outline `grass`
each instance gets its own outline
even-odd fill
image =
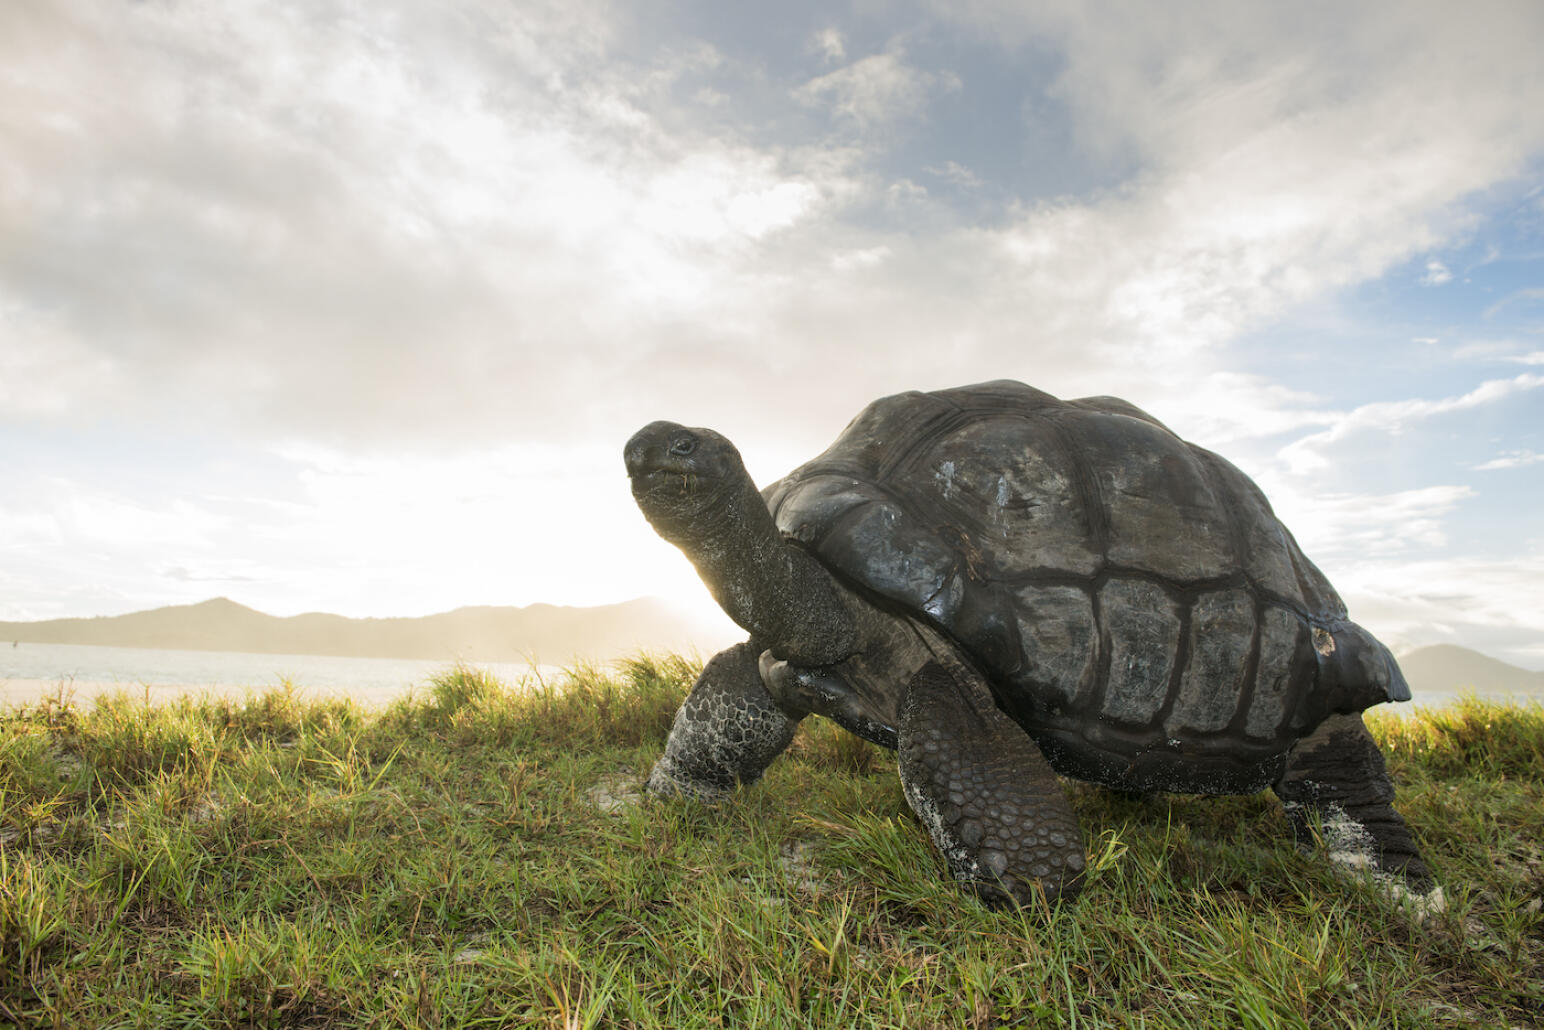
[[[447,670],[421,694],[372,713],[345,702],[303,702],[291,688],[239,701],[198,699],[154,708],[121,696],[84,710],[61,700],[0,713],[0,1023],[49,1027],[970,1027],[1344,1027],[1541,1026],[1544,1011],[1544,711],[1465,702],[1435,714],[1374,718],[1409,818],[1447,891],[1449,909],[1423,925],[1373,885],[1334,874],[1320,856],[1298,854],[1272,797],[1130,799],[1075,785],[1092,858],[1090,883],[1077,904],[1049,912],[990,912],[955,888],[903,801],[891,757],[813,718],[763,781],[718,808],[634,799],[696,669],[680,657],[642,657],[613,674],[578,668],[564,682],[511,689],[472,669]]]

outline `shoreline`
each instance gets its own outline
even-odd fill
[[[98,698],[121,694],[155,704],[165,704],[187,696],[242,700],[283,689],[278,684],[229,684],[215,683],[197,684],[132,681],[37,679],[16,678],[0,680],[0,710],[39,705],[44,699],[61,697],[82,706],[94,703]],[[296,683],[294,690],[297,696],[307,701],[346,698],[365,708],[380,708],[412,692],[424,692],[426,684],[362,687],[320,686]]]

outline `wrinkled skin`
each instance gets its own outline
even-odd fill
[[[789,741],[798,720],[810,713],[826,716],[865,739],[896,751],[905,795],[955,877],[993,904],[1072,898],[1079,888],[1085,863],[1081,832],[1055,774],[1075,775],[1129,790],[1177,789],[1234,792],[1274,785],[1289,807],[1300,842],[1314,840],[1315,818],[1351,825],[1367,864],[1425,892],[1431,878],[1397,812],[1381,759],[1356,714],[1336,716],[1318,733],[1245,762],[1221,761],[1210,775],[1204,760],[1157,755],[1138,776],[1121,777],[1141,764],[1127,761],[1097,768],[1064,747],[1030,716],[1035,704],[1004,708],[1001,694],[974,655],[925,617],[841,579],[804,547],[783,538],[730,441],[710,431],[656,421],[630,439],[624,453],[635,499],[654,528],[688,555],[725,611],[751,635],[710,662],[679,713],[664,755],[648,780],[652,793],[716,799],[757,778]],[[1332,686],[1346,661],[1379,661],[1381,645],[1360,647],[1359,626],[1335,623],[1345,645],[1320,678]]]

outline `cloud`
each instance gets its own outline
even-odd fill
[[[925,171],[952,185],[966,189],[980,189],[984,184],[983,180],[969,168],[953,160],[949,160],[938,166],[928,166]]]
[[[707,336],[756,284],[743,265],[761,242],[818,214],[849,189],[839,151],[765,152],[726,138],[671,135],[654,114],[676,78],[713,61],[695,49],[641,75],[599,60],[613,19],[532,7],[517,17],[379,7],[357,21],[336,22],[304,7],[186,17],[153,5],[78,8],[25,16],[29,33],[6,33],[16,131],[0,160],[0,229],[10,243],[0,255],[0,312],[22,341],[6,354],[7,416],[78,411],[105,394],[136,415],[318,432],[477,431],[528,433],[555,410],[549,403],[497,403],[502,392],[542,381],[544,397],[584,394],[591,369],[628,338],[666,338],[691,321]]]
[[[1410,423],[1435,416],[1480,407],[1519,393],[1544,386],[1544,376],[1525,373],[1509,379],[1487,380],[1465,394],[1435,400],[1413,399],[1372,403],[1360,406],[1334,419],[1329,429],[1298,439],[1282,449],[1279,455],[1292,470],[1300,473],[1324,466],[1329,461],[1322,453],[1326,448],[1358,432],[1396,433]]]
[[[1544,287],[1518,289],[1508,294],[1485,309],[1484,315],[1487,319],[1493,317],[1506,307],[1518,304],[1524,304],[1544,300]]]
[[[1472,466],[1477,471],[1492,471],[1526,466],[1544,462],[1544,455],[1529,450],[1508,451],[1497,458]]]
[[[1061,70],[1045,103],[1071,119],[1074,144],[1111,177],[1083,195],[1019,196],[982,216],[921,185],[930,167],[956,183],[1001,181],[946,148],[909,167],[872,134],[929,131],[929,108],[947,90],[975,99],[981,76],[938,62],[916,36],[820,75],[762,82],[764,110],[746,120],[745,73],[704,39],[633,50],[626,7],[524,4],[517,18],[476,4],[376,6],[345,22],[298,4],[187,17],[172,8],[81,3],[7,8],[0,44],[12,135],[0,158],[0,316],[9,344],[0,357],[0,418],[151,420],[269,439],[299,437],[363,451],[552,439],[615,440],[650,418],[670,415],[774,440],[759,459],[774,473],[826,442],[858,407],[879,393],[1013,375],[1061,393],[1125,393],[1197,436],[1224,442],[1336,422],[1315,397],[1233,369],[1232,343],[1293,305],[1379,274],[1467,226],[1462,199],[1510,174],[1544,141],[1544,129],[1515,113],[1544,105],[1535,56],[1517,38],[1440,9],[1325,7],[1312,18],[1208,2],[1173,11],[1096,18],[1081,5],[969,5],[941,10],[928,35],[1006,66],[1048,50]],[[846,60],[851,46],[837,30],[813,28],[804,58]]]
[[[50,474],[13,473],[0,505],[0,534],[14,550],[0,569],[0,618],[41,618],[80,613],[61,609],[61,594],[90,593],[94,612],[203,600],[214,583],[239,584],[242,601],[282,615],[315,609],[373,616],[432,613],[468,604],[598,604],[642,595],[665,596],[684,609],[711,615],[712,603],[689,563],[648,528],[629,496],[619,448],[570,446],[558,439],[543,445],[522,444],[436,455],[366,456],[302,441],[280,446],[261,457],[245,453],[183,471],[174,494],[145,497],[140,487],[163,472],[147,463],[115,482],[89,483]]]
[[[1421,279],[1421,284],[1427,286],[1438,286],[1451,281],[1453,277],[1451,271],[1440,261],[1433,259],[1426,262],[1426,270]]]
[[[45,618],[132,610],[131,597],[143,601],[147,592],[154,594],[167,567],[207,568],[218,546],[239,540],[237,554],[250,545],[251,523],[230,518],[231,512],[185,490],[140,493],[110,482],[83,481],[75,476],[33,471],[20,461],[8,471],[8,489],[0,501],[0,538],[7,540],[8,552],[0,572],[0,619]],[[100,480],[112,479],[112,472],[98,472]],[[134,479],[150,478],[141,471]]]
[[[944,152],[904,169],[869,134],[922,130],[940,93],[977,89],[970,67],[926,66],[899,43],[812,79],[764,87],[775,109],[744,125],[733,65],[706,40],[678,40],[634,54],[627,9],[603,5],[523,5],[518,17],[475,5],[378,5],[345,22],[298,4],[188,16],[167,6],[73,4],[8,7],[0,43],[10,93],[8,146],[0,156],[0,314],[6,333],[2,418],[144,418],[385,448],[439,439],[532,439],[561,429],[591,439],[619,434],[648,408],[684,409],[750,426],[741,392],[796,398],[819,416],[789,427],[774,410],[755,423],[812,446],[877,392],[1013,374],[1063,392],[1126,392],[1151,405],[1229,372],[1228,344],[1295,303],[1376,275],[1467,225],[1459,200],[1515,171],[1544,131],[1515,113],[1544,105],[1522,5],[1508,33],[1439,9],[1326,8],[1313,18],[1203,3],[1175,12],[1095,18],[1080,5],[950,7],[932,34],[978,33],[995,60],[1014,63],[1019,43],[1052,48],[1062,69],[1049,99],[1073,120],[1076,144],[1118,177],[1085,196],[1021,197],[980,219],[917,184],[928,166],[961,183],[988,173]],[[1218,392],[1237,401],[1228,434],[1248,433],[1247,398],[1264,380]],[[815,30],[818,56],[845,60],[849,46],[835,29]],[[850,146],[808,126],[810,109],[834,113]],[[1285,397],[1260,424],[1302,420]]]
[[[1459,505],[1477,494],[1467,485],[1448,484],[1384,493],[1320,493],[1307,497],[1295,491],[1273,488],[1271,494],[1278,516],[1291,528],[1305,552],[1317,562],[1338,565],[1411,554],[1429,553],[1444,548],[1449,543],[1444,519]]]
[[[904,50],[897,47],[883,53],[867,56],[837,70],[810,80],[796,89],[793,95],[802,104],[827,108],[837,119],[847,121],[864,130],[922,116],[933,93],[940,90],[960,89],[960,79],[952,72],[927,72],[906,62]]]
[[[806,47],[807,51],[818,54],[827,62],[840,61],[846,57],[846,48],[842,33],[834,27],[827,27],[815,33],[810,39]]]
[[[1454,350],[1452,355],[1455,361],[1470,361],[1494,363],[1507,363],[1528,365],[1537,364],[1544,364],[1544,352],[1518,353],[1524,349],[1524,345],[1514,340],[1506,339],[1479,339],[1468,341]]]
[[[193,569],[173,564],[161,570],[161,575],[168,579],[189,583],[250,583],[258,581],[257,577],[227,568],[216,568],[212,567]]]
[[[1076,216],[1094,231],[1110,226],[1093,247],[1116,261],[1131,249],[1135,258],[1108,277],[1129,285],[1125,301],[1149,309],[1149,297],[1166,297],[1187,322],[1224,333],[1325,289],[1366,280],[1465,226],[1458,198],[1520,172],[1544,144],[1544,124],[1519,121],[1518,97],[1544,104],[1544,73],[1524,42],[1526,24],[1544,33],[1544,10],[1525,3],[1506,5],[1504,17],[1473,18],[1438,4],[1318,6],[1310,17],[1301,10],[1217,3],[1154,7],[1112,18],[1092,5],[973,3],[940,11],[1007,45],[1054,42],[1067,59],[1053,90],[1072,110],[1082,146],[1112,162],[1129,160],[1140,170],[1119,194]],[[1041,210],[1025,220],[1032,226],[1061,216]]]

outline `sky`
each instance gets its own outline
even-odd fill
[[[741,4],[654,0],[213,3],[12,0],[0,6],[0,621],[113,614],[224,595],[273,614],[418,615],[474,604],[603,604],[649,594],[700,614],[712,604],[686,559],[652,534],[630,499],[620,449],[633,430],[658,417],[717,429],[736,442],[761,485],[816,454],[873,398],[1011,377],[1061,396],[1122,395],[1251,474],[1360,621],[1396,649],[1453,642],[1538,670],[1544,662],[1544,251],[1544,3],[1517,2],[880,2]]]

